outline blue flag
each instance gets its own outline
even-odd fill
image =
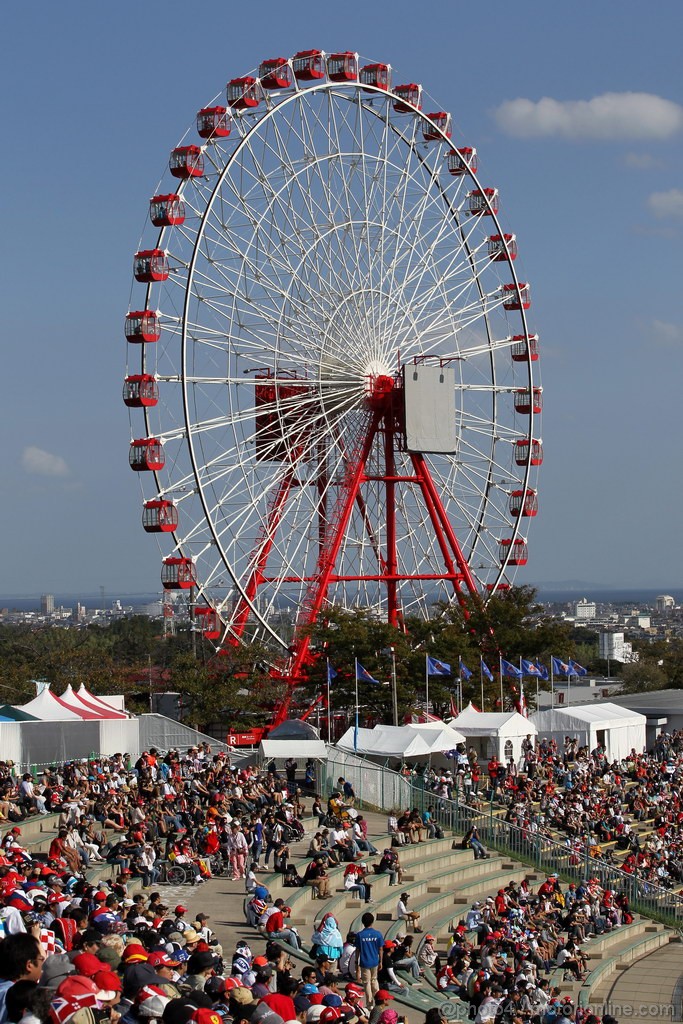
[[[381,683],[373,677],[371,675],[360,663],[356,661],[356,677],[358,682],[363,682],[378,685]]]
[[[435,658],[427,656],[427,674],[430,675],[447,676],[451,675],[451,665]]]
[[[500,662],[502,675],[511,678],[519,679],[523,678],[523,674],[521,670],[513,664],[501,658]]]
[[[540,674],[540,678],[547,681],[549,678],[549,673],[547,667],[545,666],[537,659],[535,663],[538,669]]]
[[[328,686],[332,685],[334,679],[338,676],[338,672],[333,668],[331,664],[328,659],[327,666],[327,682]]]
[[[459,670],[460,676],[466,680],[466,681],[470,679],[472,675],[472,673],[464,664],[461,658],[459,658]]]
[[[551,660],[553,673],[556,675],[570,675],[571,673],[570,665],[558,658],[552,656]]]
[[[521,665],[524,675],[537,678],[541,678],[542,674],[540,669],[536,663],[530,660],[522,659]]]
[[[481,657],[480,662],[481,671],[488,680],[492,682],[494,678],[492,673]]]
[[[571,674],[582,677],[587,675],[587,669],[581,666],[577,663],[570,659],[569,663],[569,667]]]

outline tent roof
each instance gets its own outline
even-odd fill
[[[466,738],[463,735],[443,722],[428,722],[400,726],[378,725],[371,729],[358,729],[358,746],[354,749],[354,727],[349,728],[336,744],[341,749],[373,756],[394,757],[424,757],[453,749]]]
[[[270,731],[268,738],[270,740],[300,740],[305,743],[319,739],[319,736],[315,728],[311,723],[297,719],[289,719]]]
[[[85,684],[82,683],[78,691],[74,691],[74,695],[82,701],[84,701],[96,709],[115,712],[117,716],[128,717],[128,715],[120,708],[110,702],[108,697],[95,695],[86,689]]]
[[[302,758],[327,759],[327,746],[324,741],[316,739],[300,739],[266,739],[261,741],[259,751],[264,758],[287,758],[291,756]]]
[[[91,700],[79,692],[75,692],[69,683],[61,698],[79,712],[81,709],[89,714],[89,717],[96,717],[100,719],[123,719],[127,717],[124,713],[102,703]]]
[[[486,735],[519,735],[536,734],[538,730],[531,719],[527,719],[516,711],[506,712],[480,712],[470,703],[455,719],[449,720],[454,728],[462,731],[465,736]]]
[[[39,720],[35,716],[25,712],[8,704],[0,706],[0,716],[6,721],[35,721]]]
[[[639,724],[646,721],[646,716],[627,708],[608,702],[595,704],[570,706],[563,708],[559,707],[536,713],[532,717],[541,732],[550,729],[570,729],[574,727],[590,727],[590,725],[598,725],[602,727],[614,727]]]
[[[72,709],[46,686],[32,701],[18,707],[20,710],[34,717],[38,720],[45,721],[83,720],[86,715],[85,710],[82,715]]]

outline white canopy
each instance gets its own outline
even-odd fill
[[[478,711],[471,703],[454,719],[450,720],[450,724],[462,733],[469,745],[473,746],[481,760],[489,760],[494,754],[502,763],[508,763],[511,759],[518,763],[522,754],[522,741],[529,735],[534,738],[538,731],[532,720],[524,717],[516,711],[492,713]]]
[[[424,758],[451,750],[464,741],[463,735],[443,722],[414,723],[402,726],[377,725],[372,729],[359,729],[357,747],[354,747],[354,728],[350,727],[337,743],[338,748],[348,752],[355,752],[362,755],[387,759],[391,757],[403,759],[415,757]]]
[[[83,710],[98,718],[112,719],[124,719],[128,717],[125,714],[104,703],[92,697],[87,696],[87,691],[82,695],[83,687],[76,693],[69,684],[61,698],[76,710]]]
[[[315,739],[308,740],[294,739],[274,740],[266,739],[261,741],[259,748],[259,755],[266,760],[291,757],[308,760],[310,758],[322,760],[327,760],[327,745],[323,740]]]
[[[18,706],[21,710],[34,716],[41,721],[52,721],[83,720],[86,714],[85,709],[81,715],[65,703],[46,686],[33,700],[24,705]]]
[[[639,754],[645,749],[647,716],[607,701],[602,703],[554,708],[534,714],[532,718],[542,738],[554,739],[561,749],[565,737],[577,738],[580,746],[586,746],[591,750],[603,745],[609,761],[626,757],[634,748]]]
[[[107,695],[105,696],[95,695],[88,691],[83,682],[78,690],[73,692],[79,697],[79,699],[87,701],[89,704],[93,704],[97,707],[102,706],[107,710],[113,709],[114,711],[126,714],[125,709],[125,695]]]

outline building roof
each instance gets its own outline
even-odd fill
[[[683,713],[683,689],[665,689],[664,690],[646,691],[635,694],[626,694],[612,697],[612,702],[618,705],[645,713],[652,714]]]

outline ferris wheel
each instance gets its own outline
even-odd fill
[[[363,62],[356,53],[311,51],[263,61],[255,72],[229,81],[225,100],[200,109],[194,130],[170,153],[169,178],[150,200],[148,224],[134,260],[134,279],[125,327],[129,360],[123,396],[131,417],[130,465],[143,483],[143,528],[165,543],[161,580],[165,589],[192,589],[204,634],[219,647],[263,637],[286,653],[295,678],[309,657],[306,628],[331,605],[369,608],[397,627],[410,615],[427,616],[436,600],[464,603],[508,587],[516,567],[528,561],[524,524],[538,512],[535,475],[542,460],[538,337],[528,327],[529,285],[517,278],[517,239],[500,224],[498,189],[478,174],[477,151],[456,136],[449,113],[433,108],[419,84],[395,84],[389,64]],[[280,625],[288,611],[295,633]]]

